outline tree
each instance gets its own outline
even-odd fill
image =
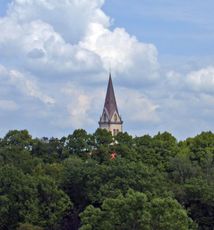
[[[120,144],[124,144],[129,146],[131,148],[133,145],[134,144],[132,136],[130,135],[126,132],[122,133],[123,132],[120,132],[114,137],[116,142]]]
[[[25,224],[20,224],[17,229],[18,230],[43,230],[43,228],[37,226],[31,225],[33,224],[23,223]]]
[[[38,213],[39,217],[37,222],[35,223],[39,223],[39,226],[48,227],[46,226],[52,227],[61,219],[66,212],[72,208],[72,204],[68,196],[61,190],[57,187],[55,182],[52,178],[45,176],[41,177],[37,177],[37,187],[38,209]]]
[[[157,173],[155,168],[146,166],[140,162],[135,162],[127,160],[122,158],[118,158],[113,161],[108,160],[104,165],[104,163],[100,164],[94,160],[85,160],[78,158],[72,157],[74,158],[70,158],[64,162],[64,168],[62,174],[62,178],[61,185],[63,189],[70,197],[73,202],[77,205],[82,204],[87,205],[88,203],[97,204],[101,204],[106,197],[115,197],[120,193],[124,194],[131,188],[137,191],[145,192],[155,194],[162,194],[170,192],[166,185],[165,176],[158,172]]]
[[[5,226],[10,229],[14,229],[19,222],[24,222],[25,219],[31,219],[31,221],[35,221],[35,216],[37,216],[37,208],[36,190],[36,186],[33,180],[30,176],[25,176],[23,172],[19,169],[18,169],[13,166],[6,165],[0,168],[0,217],[1,215],[0,222],[0,226]]]
[[[0,167],[5,165],[8,164],[14,165],[15,167],[19,168],[26,173],[32,173],[35,167],[37,167],[37,165],[42,163],[42,160],[36,157],[33,157],[29,151],[24,149],[17,148],[16,146],[12,146],[8,147],[9,146],[5,146],[1,148],[0,149]]]
[[[184,203],[185,207],[189,210],[190,214],[190,215],[199,225],[199,229],[213,229],[214,223],[214,192],[213,194],[214,186],[214,182],[209,182],[200,177],[198,178],[192,178],[186,183],[182,186],[184,193],[183,197],[178,197],[180,200],[180,202]]]
[[[59,162],[59,161],[64,159],[64,158],[68,157],[68,155],[65,150],[64,145],[65,147],[65,138],[58,139],[53,137],[49,139],[45,137],[41,138],[43,139],[39,139],[37,138],[33,140],[32,149],[31,154],[32,152],[32,155],[40,158],[46,163],[48,163]]]
[[[141,158],[143,162],[156,167],[160,170],[164,171],[168,170],[170,160],[173,157],[177,154],[178,150],[178,146],[176,138],[171,135],[170,133],[166,132],[162,133],[159,133],[153,137],[153,138],[148,135],[142,136],[144,137],[139,137],[135,138],[135,146],[136,150]]]
[[[116,152],[118,156],[125,157],[126,159],[135,160],[139,159],[139,157],[137,153],[134,148],[134,142],[132,136],[131,136],[127,133],[122,133],[120,132],[114,137],[115,141],[113,147],[112,145],[112,149]]]
[[[27,223],[40,226],[47,227],[53,227],[63,216],[68,209],[71,208],[71,203],[67,195],[61,190],[57,187],[54,181],[50,177],[44,176],[33,177],[28,174],[26,175],[19,169],[13,166],[6,165],[0,168],[0,226],[5,226],[10,229],[14,229],[20,223]]]
[[[78,129],[73,132],[73,134],[68,136],[67,139],[66,149],[68,150],[70,154],[74,154],[77,155],[82,156],[86,153],[89,153],[91,150],[90,142],[91,140],[91,136],[87,134],[87,132],[86,131],[82,129]]]
[[[113,142],[113,138],[111,134],[112,133],[104,129],[97,129],[95,133],[93,134],[94,146],[97,147],[101,145],[109,145]]]
[[[101,208],[96,208],[91,205],[86,208],[80,215],[82,222],[81,230],[103,230],[107,229],[112,230],[127,230],[132,229],[139,230],[143,229],[148,230],[157,230],[155,229],[163,230],[167,229],[174,230],[187,230],[195,228],[193,227],[192,220],[188,217],[187,213],[177,201],[169,197],[165,198],[155,198],[149,199],[146,194],[129,190],[125,196],[121,195],[115,198],[107,198],[102,204]]]
[[[149,211],[152,217],[150,223],[152,228],[150,229],[156,229],[163,230],[167,229],[174,230],[196,229],[196,225],[192,223],[194,222],[188,217],[187,211],[175,200],[170,197],[162,198],[155,197],[155,198],[151,200],[151,205],[150,203]]]
[[[214,159],[214,134],[211,132],[202,132],[202,133],[193,138],[189,138],[182,144],[186,145],[189,150],[191,154],[191,160],[196,161],[197,161],[203,168],[204,162],[206,166],[207,161],[210,161],[210,163],[213,163]]]
[[[15,130],[11,130],[13,131],[9,131],[5,136],[2,141],[2,145],[5,146],[16,146],[16,148],[23,149],[31,150],[32,148],[32,138],[28,131],[26,130],[20,130],[22,131]]]
[[[178,184],[182,184],[186,182],[193,177],[197,176],[201,171],[200,167],[197,167],[199,166],[193,164],[189,158],[189,155],[186,153],[182,154],[179,154],[175,156],[175,157],[171,159],[169,168],[170,168],[169,172],[169,176],[174,182]]]
[[[16,130],[10,131],[0,141],[0,229],[48,229],[74,230],[79,229],[81,224],[79,214],[83,218],[82,229],[127,229],[151,229],[191,229],[195,227],[187,216],[187,209],[189,216],[199,225],[198,230],[209,230],[213,229],[214,198],[213,194],[214,186],[214,135],[210,132],[204,132],[197,136],[178,143],[176,139],[169,133],[159,133],[153,137],[148,135],[132,138],[128,133],[120,133],[116,136],[112,137],[111,133],[106,130],[99,129],[92,135],[88,134],[84,129],[75,130],[69,137],[33,139],[26,129],[21,131]],[[111,155],[116,152],[117,157],[111,160]]]

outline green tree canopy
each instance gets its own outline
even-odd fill
[[[71,207],[71,203],[67,195],[61,190],[56,187],[54,180],[49,177],[45,176],[41,177],[34,177],[29,175],[25,175],[21,170],[9,165],[6,165],[0,168],[0,226],[4,226],[10,229],[14,229],[18,223],[29,223],[34,224],[45,227],[50,226],[54,226],[60,219],[66,211]]]
[[[168,229],[173,230],[188,230],[194,228],[192,220],[188,216],[186,210],[175,200],[169,197],[167,198],[153,198],[150,200],[144,193],[136,192],[130,189],[125,196],[121,195],[115,198],[107,198],[102,204],[101,208],[96,208],[91,205],[86,208],[84,212],[80,216],[82,221],[82,225],[81,230],[103,230],[107,229],[112,230],[128,230],[132,229],[141,230],[164,230]]]

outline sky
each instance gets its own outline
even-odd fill
[[[97,129],[99,119],[103,108],[110,67],[112,75],[119,111],[124,122],[124,130],[133,135],[141,136],[145,134],[154,135],[160,132],[168,131],[178,139],[184,139],[198,134],[203,131],[214,131],[214,48],[213,44],[214,36],[214,16],[212,11],[214,7],[214,0],[179,0],[75,0],[0,0],[0,136],[4,136],[9,130],[18,129],[27,129],[35,137],[60,137],[72,133],[75,129],[82,128],[91,133]]]

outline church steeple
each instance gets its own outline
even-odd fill
[[[122,132],[122,124],[123,122],[119,114],[116,101],[113,85],[111,76],[111,72],[109,75],[109,79],[106,96],[104,106],[102,115],[100,119],[99,124],[100,128],[107,129],[107,130],[112,132],[112,135],[116,135],[118,132]]]
[[[105,101],[104,107],[106,110],[108,114],[110,120],[116,110],[117,114],[118,112],[117,105],[115,97],[113,85],[112,81],[111,74],[109,76],[109,80],[107,90]]]

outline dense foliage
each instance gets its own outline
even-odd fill
[[[93,135],[89,134],[84,130],[75,130],[70,136],[60,138],[32,138],[27,130],[17,131],[9,131],[0,141],[0,229],[37,230],[51,229],[70,230],[74,229],[89,230],[127,230],[131,229],[148,230],[185,230],[189,229],[214,230],[214,134],[210,132],[204,132],[195,137],[179,142],[169,133],[159,133],[153,137],[147,135],[134,138],[126,133],[120,133],[114,138],[105,130],[98,129]]]

